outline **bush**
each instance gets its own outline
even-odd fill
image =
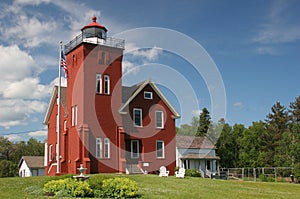
[[[259,179],[263,182],[275,182],[275,178],[271,176],[268,176],[263,174],[259,176]]]
[[[43,189],[41,187],[37,186],[31,186],[24,189],[24,191],[28,194],[32,195],[41,196],[43,195]]]
[[[194,169],[186,169],[185,174],[185,176],[196,177],[201,177],[201,174],[198,170]]]
[[[101,192],[101,197],[116,198],[129,198],[137,196],[138,192],[138,188],[136,182],[133,181],[127,178],[110,178],[112,179],[107,179],[103,181]]]
[[[68,178],[65,179],[55,180],[50,181],[45,184],[43,189],[47,194],[62,195],[69,195],[73,197],[80,197],[91,196],[92,194],[92,190],[87,182],[83,182]]]
[[[110,178],[111,178],[111,177],[100,175],[94,175],[90,177],[88,181],[87,181],[90,186],[91,189],[96,190],[101,190],[103,180]]]

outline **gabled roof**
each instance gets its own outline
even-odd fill
[[[127,111],[126,113],[125,109],[130,103],[145,87],[145,86],[150,85],[152,88],[160,98],[167,106],[173,114],[173,118],[179,118],[180,116],[179,114],[167,99],[155,84],[151,80],[147,80],[139,84],[134,85],[130,87],[123,86],[122,89],[122,102],[123,104],[119,111],[120,114],[127,114]]]
[[[214,149],[216,148],[209,138],[205,137],[206,136],[201,137],[191,136],[176,136],[176,144],[177,148],[194,149]]]
[[[43,122],[44,125],[47,125],[52,111],[53,107],[56,102],[57,97],[56,97],[58,93],[58,86],[54,86],[48,106]],[[67,113],[66,98],[66,87],[61,87],[61,101],[64,111],[67,117],[68,111]]]
[[[22,156],[21,160],[20,161],[18,167],[19,165],[19,169],[20,167],[23,162],[24,161],[25,161],[28,167],[31,168],[44,168],[44,156]]]

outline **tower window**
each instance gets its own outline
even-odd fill
[[[100,138],[96,138],[96,158],[102,158],[102,139]]]
[[[73,106],[72,107],[72,119],[71,117],[72,121],[71,119],[72,123],[72,127],[73,126],[77,125],[78,121],[78,107],[79,106],[75,105]]]
[[[109,138],[104,138],[104,158],[110,158],[110,142]]]
[[[96,93],[97,93],[101,94],[102,92],[102,87],[101,83],[102,81],[101,74],[96,74]]]
[[[52,145],[51,143],[49,146],[49,161],[52,161],[53,157],[53,152],[52,149],[53,151]]]
[[[110,94],[110,79],[109,75],[104,75],[104,94]]]
[[[101,52],[100,55],[99,57],[98,55],[98,64],[105,64],[105,52]]]

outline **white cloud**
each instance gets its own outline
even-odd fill
[[[12,135],[7,135],[3,137],[8,138],[9,141],[14,142],[21,141],[22,140],[22,136],[21,138],[20,136],[15,134],[10,134]]]
[[[29,17],[26,15],[20,15],[17,20],[17,24],[14,25],[16,26],[7,27],[4,31],[4,32],[3,36],[7,39],[13,39],[17,41],[22,41],[17,43],[24,45],[26,47],[30,48],[39,46],[43,43],[47,43],[51,44],[58,40],[53,37],[57,32],[59,26],[56,21],[52,20],[51,18],[46,21],[42,21],[39,19],[35,17]]]
[[[35,6],[40,4],[43,3],[48,3],[52,0],[15,0],[14,3],[16,6],[17,4],[24,5],[35,5]]]
[[[293,24],[294,16],[289,16],[289,9],[293,6],[291,1],[274,1],[266,20],[266,22],[260,25],[260,28],[258,33],[253,39],[254,42],[262,43],[266,44],[267,43],[271,44],[276,43],[283,43],[292,42],[300,39],[300,25],[297,20]]]
[[[147,49],[142,49],[135,45],[136,44],[130,43],[126,43],[125,51],[125,55],[127,53],[137,58],[145,59],[145,61],[153,61],[157,59],[158,59],[159,55],[161,55],[163,53],[163,49],[155,46],[151,48]]]
[[[28,133],[29,136],[34,137],[42,137],[47,136],[47,131],[45,130],[39,130],[41,131],[36,131]]]
[[[244,108],[245,107],[243,103],[241,102],[235,102],[233,105],[235,108],[240,110]]]
[[[259,54],[266,55],[278,55],[278,51],[274,48],[270,47],[257,47],[255,51]]]
[[[43,113],[46,109],[47,105],[45,102],[41,101],[33,100],[33,101],[18,99],[13,99],[7,100],[4,99],[0,100],[0,126],[4,127],[4,128],[8,129],[13,126],[26,125],[30,122],[30,118],[32,114],[37,113]]]
[[[192,110],[192,114],[195,116],[199,116],[202,112],[202,110],[198,110],[200,109],[196,110]]]
[[[38,79],[36,78],[26,78],[20,81],[12,82],[8,85],[7,84],[7,88],[4,88],[3,95],[4,98],[13,98],[32,99],[40,99],[44,98],[50,94],[51,93],[51,89],[46,85],[42,85],[40,84]]]
[[[14,81],[20,80],[26,77],[30,76],[34,73],[39,70],[35,62],[31,56],[25,52],[20,49],[19,47],[15,45],[11,46],[1,46],[0,44],[0,70],[2,74],[6,74],[1,77],[0,81],[7,80],[16,80]]]

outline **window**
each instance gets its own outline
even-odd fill
[[[139,141],[137,140],[131,140],[131,158],[139,158]]]
[[[52,149],[53,149],[52,145],[53,144],[49,145],[49,161],[52,161],[53,157],[53,153]]]
[[[153,99],[153,93],[152,92],[144,91],[144,99]]]
[[[96,138],[96,158],[102,158],[102,139],[100,138]]]
[[[164,141],[158,140],[156,142],[156,157],[159,158],[164,158]]]
[[[56,118],[56,131],[58,134],[59,128],[59,118],[57,113]]]
[[[110,80],[109,75],[104,75],[104,94],[110,94],[110,90],[109,92],[110,88]]]
[[[63,127],[65,132],[67,129],[67,120],[64,120],[64,126]]]
[[[142,125],[142,109],[140,109],[134,108],[133,110],[133,114],[134,126],[136,126],[141,127]]]
[[[96,93],[102,93],[102,82],[101,84],[102,81],[101,74],[96,74]]]
[[[101,52],[100,55],[98,53],[98,64],[104,64],[105,62],[105,52]]]
[[[78,107],[79,106],[75,105],[73,106],[72,107],[72,126],[76,126],[78,122]]]
[[[110,158],[110,142],[109,138],[104,138],[104,158]]]
[[[163,117],[163,111],[157,111],[155,112],[156,124],[156,128],[164,128]]]

